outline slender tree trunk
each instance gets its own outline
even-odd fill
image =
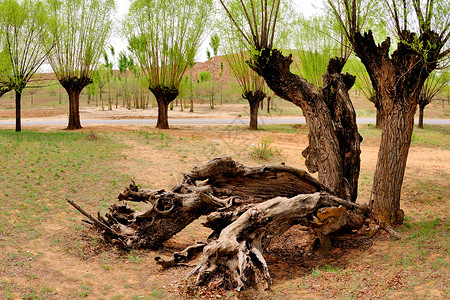
[[[215,90],[214,92],[215,82],[215,73],[214,62],[212,62],[213,69],[212,82],[211,99],[211,109],[214,109],[214,94]]]
[[[22,92],[16,90],[15,93],[15,97],[16,115],[16,127],[15,131],[17,132],[21,132],[21,100]]]
[[[272,98],[273,97],[269,96],[267,98],[267,113],[270,113],[270,103]]]
[[[419,105],[419,116],[418,127],[422,129],[423,129],[423,125],[424,113],[424,108],[426,107]]]
[[[111,87],[109,83],[108,90],[108,98],[109,110],[112,110],[112,106],[111,91]]]
[[[100,97],[99,95],[101,104],[102,112],[104,109],[104,103],[102,93],[103,95],[102,90],[101,88],[100,91]]]

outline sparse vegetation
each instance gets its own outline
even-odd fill
[[[277,149],[272,147],[271,145],[274,139],[266,137],[263,137],[259,143],[253,146],[250,153],[251,157],[255,159],[256,160],[264,161],[268,161],[273,156],[280,155],[280,151]]]
[[[197,129],[191,132],[165,132],[141,130],[132,132],[102,132],[90,129],[83,132],[37,132],[27,131],[17,134],[11,130],[0,131],[0,160],[1,172],[4,176],[0,207],[0,267],[2,274],[0,285],[0,297],[11,299],[30,296],[36,299],[50,299],[55,292],[60,297],[126,299],[130,297],[172,299],[182,297],[189,298],[171,285],[187,272],[183,270],[161,272],[152,261],[153,257],[162,254],[149,251],[137,250],[131,253],[123,253],[112,248],[104,248],[102,241],[80,225],[81,217],[65,203],[65,198],[74,199],[91,211],[104,210],[131,178],[155,187],[172,186],[181,178],[180,173],[200,161],[195,157],[202,157],[206,160],[231,153],[246,163],[255,164],[255,160],[248,155],[253,143],[263,144],[273,149],[275,141],[286,163],[300,165],[299,137],[306,139],[304,126],[280,125],[267,125],[255,133],[246,129],[216,128],[214,134],[208,129]],[[449,247],[449,223],[441,207],[448,206],[448,175],[443,168],[428,170],[420,165],[422,171],[420,181],[414,176],[405,177],[404,197],[407,220],[400,230],[405,239],[394,242],[382,232],[363,246],[345,250],[338,247],[328,258],[306,261],[312,266],[307,270],[295,262],[286,267],[282,261],[275,260],[270,266],[272,272],[284,276],[283,270],[297,274],[282,281],[275,280],[274,289],[266,296],[276,298],[307,297],[312,294],[319,298],[355,298],[370,294],[388,298],[397,292],[407,298],[423,298],[427,290],[438,295],[445,295],[445,285],[449,283],[445,271],[448,267],[446,257]],[[412,154],[428,149],[440,157],[448,150],[442,135],[446,136],[447,126],[430,126],[416,132],[417,138],[429,142],[412,145]],[[205,220],[195,222],[171,240],[167,247],[182,248],[186,245],[206,238],[209,233],[199,224]],[[374,126],[362,126],[364,152],[374,157],[380,133]],[[359,199],[363,201],[369,198],[373,171],[369,164],[363,162]],[[413,168],[419,167],[413,155],[410,159]],[[334,257],[343,258],[343,264],[336,264]],[[281,161],[272,156],[271,163]],[[223,297],[234,298],[226,293]]]

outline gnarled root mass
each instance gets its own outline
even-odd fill
[[[352,229],[361,228],[369,214],[368,207],[330,195],[328,189],[305,171],[283,165],[272,165],[257,167],[247,167],[227,157],[215,159],[203,165],[198,166],[184,175],[184,180],[169,191],[140,189],[133,183],[117,197],[123,201],[148,202],[150,208],[143,212],[138,212],[125,205],[112,205],[106,215],[94,217],[68,199],[71,204],[88,218],[90,223],[100,230],[107,241],[113,242],[126,249],[137,248],[157,248],[201,215],[207,215],[204,226],[211,228],[212,232],[206,243],[199,243],[173,255],[170,259],[156,258],[157,263],[166,268],[181,265],[192,259],[195,254],[203,251],[203,256],[199,264],[188,276],[196,275],[196,285],[203,285],[220,281],[222,286],[240,290],[260,283],[266,289],[272,282],[263,254],[273,237],[281,234],[294,225],[299,224],[312,228],[321,241],[322,250],[327,251],[331,246],[329,234],[347,228]]]
[[[104,217],[97,214],[96,218],[91,216],[75,203],[68,201],[88,218],[90,223],[101,231],[106,240],[110,241],[126,249],[137,248],[148,248],[155,249],[161,247],[162,243],[169,239],[180,231],[197,218],[217,211],[230,217],[226,222],[223,218],[213,225],[207,226],[214,229],[215,234],[243,213],[249,204],[259,203],[278,196],[292,197],[301,194],[307,194],[328,189],[305,171],[283,165],[270,165],[258,167],[248,167],[233,160],[229,157],[223,157],[212,160],[204,165],[195,166],[190,172],[185,174],[183,182],[175,186],[169,191],[140,189],[133,183],[117,196],[120,201],[148,202],[150,207],[147,211],[141,212],[136,211],[125,205],[112,205]]]
[[[300,195],[290,198],[278,197],[256,205],[249,209],[231,224],[222,230],[218,239],[210,242],[203,250],[203,256],[199,264],[188,276],[197,275],[196,284],[203,285],[218,278],[223,281],[225,285],[232,286],[238,290],[260,283],[266,288],[272,283],[266,262],[263,256],[264,250],[272,237],[285,231],[293,225],[301,223],[317,229],[321,234],[326,235],[347,226],[360,228],[364,220],[360,218],[368,215],[368,208],[330,195],[326,193],[313,193],[315,194]]]

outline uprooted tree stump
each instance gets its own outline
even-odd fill
[[[201,286],[219,278],[227,288],[243,289],[260,281],[266,288],[270,285],[271,279],[263,254],[273,237],[282,233],[294,225],[301,224],[312,228],[320,240],[323,252],[329,250],[331,246],[329,234],[345,228],[361,228],[369,213],[367,206],[356,204],[329,194],[328,189],[305,171],[290,167],[283,164],[254,167],[248,167],[233,160],[229,157],[215,159],[203,165],[196,166],[189,172],[185,174],[183,182],[173,187],[170,191],[140,189],[133,183],[119,195],[118,200],[149,203],[150,208],[143,212],[136,211],[125,205],[112,205],[106,215],[94,217],[73,202],[67,201],[89,219],[89,223],[98,229],[107,241],[116,244],[125,249],[144,248],[156,249],[200,216],[207,215],[204,225],[213,231],[206,241],[189,247],[181,252],[174,253],[171,259],[167,260],[157,257],[157,263],[165,268],[181,265],[192,258],[195,254],[203,251],[203,256],[199,264],[189,275],[197,275],[196,283]]]
[[[263,256],[265,246],[270,242],[271,237],[282,233],[292,226],[299,223],[320,229],[321,234],[325,235],[338,230],[345,226],[360,227],[363,220],[359,217],[367,215],[368,211],[367,207],[358,205],[353,203],[330,195],[326,193],[313,193],[315,194],[300,195],[290,198],[278,197],[256,205],[249,209],[234,222],[222,230],[217,240],[212,241],[205,246],[202,259],[196,268],[188,276],[197,274],[196,285],[203,285],[218,278],[222,281],[226,281],[225,286],[233,286],[238,290],[261,282],[266,289],[272,282],[266,262]]]

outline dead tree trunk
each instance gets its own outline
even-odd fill
[[[327,72],[323,77],[324,87],[319,89],[298,75],[291,73],[289,69],[292,62],[292,56],[285,57],[277,50],[269,50],[265,49],[252,59],[251,67],[264,78],[267,84],[278,96],[299,106],[303,111],[309,130],[309,146],[302,153],[306,160],[306,165],[309,171],[319,173],[319,180],[329,188],[334,195],[356,202],[358,181],[360,168],[360,143],[362,139],[357,130],[356,115],[348,93],[354,83],[355,77],[348,74],[340,74],[344,64],[344,60],[336,58],[330,60]]]
[[[241,213],[245,212],[246,206],[242,212],[239,207],[262,202],[278,196],[291,197],[301,194],[309,194],[328,189],[305,171],[283,165],[271,165],[259,167],[247,167],[233,160],[229,156],[213,160],[204,165],[198,166],[184,175],[184,181],[169,191],[159,190],[142,190],[133,184],[118,196],[119,200],[139,202],[150,202],[150,209],[144,212],[138,212],[126,206],[112,205],[108,214],[104,217],[90,218],[91,222],[101,230],[106,240],[116,243],[125,249],[138,248],[159,248],[162,244],[200,216],[209,214],[219,209],[228,216],[228,222],[222,221],[210,227],[214,229],[212,236],[216,235]],[[81,208],[76,208],[88,216]]]
[[[203,256],[199,264],[189,275],[197,275],[196,284],[204,285],[220,279],[222,287],[242,289],[262,283],[266,289],[272,282],[263,254],[274,236],[279,235],[295,224],[300,224],[313,228],[320,239],[322,246],[331,246],[329,234],[345,228],[352,229],[361,228],[369,213],[368,207],[335,197],[327,193],[327,188],[304,171],[283,165],[272,165],[257,167],[247,167],[227,157],[211,160],[205,165],[197,166],[185,175],[182,183],[177,185],[170,191],[139,190],[134,183],[119,195],[119,200],[150,202],[150,209],[144,212],[137,212],[126,206],[111,205],[110,212],[104,216],[93,217],[73,202],[67,201],[88,218],[90,223],[100,230],[107,241],[111,241],[126,249],[145,247],[158,248],[166,241],[201,215],[208,215],[203,225],[213,230],[206,243],[199,243],[173,255],[168,261],[156,256],[156,262],[165,268],[179,265],[192,258],[194,254],[203,250]]]
[[[222,286],[239,290],[261,284],[266,288],[272,283],[267,264],[263,256],[264,249],[270,241],[270,237],[281,233],[294,224],[305,223],[312,227],[319,227],[322,234],[327,235],[345,226],[360,228],[365,219],[360,216],[367,216],[369,212],[368,208],[324,193],[316,193],[305,195],[299,195],[292,198],[278,197],[256,205],[246,211],[234,222],[222,230],[219,237],[204,247],[202,260],[188,276],[197,275],[196,285],[204,285],[210,282],[219,280]]]

